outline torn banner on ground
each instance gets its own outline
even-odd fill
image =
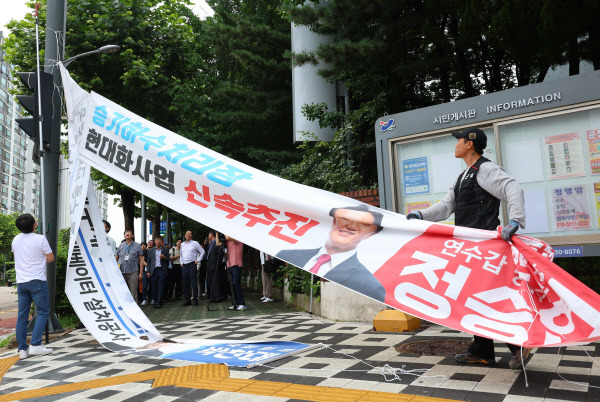
[[[409,221],[399,214],[369,206],[371,216],[379,216],[381,230],[364,237],[351,252],[330,255],[330,271],[320,275],[333,282],[413,315],[456,329],[506,342],[532,347],[586,343],[600,339],[600,296],[552,263],[553,250],[544,242],[524,236],[515,236],[512,243],[504,242],[497,232],[451,226],[421,221]],[[180,213],[252,246],[307,270],[333,236],[351,236],[353,230],[336,230],[336,208],[357,207],[363,203],[342,196],[281,179],[226,157],[150,122],[95,93],[84,93],[61,66],[68,108],[70,144],[72,156]],[[78,187],[71,187],[72,205],[81,197]]]

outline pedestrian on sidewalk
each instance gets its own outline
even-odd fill
[[[16,326],[16,333],[19,355],[22,360],[32,355],[41,355],[51,353],[52,349],[48,348],[42,344],[42,337],[49,315],[49,296],[46,273],[46,264],[54,261],[54,255],[47,240],[44,236],[34,233],[38,226],[37,221],[30,213],[19,215],[15,223],[20,232],[12,241],[12,251],[14,255],[17,286],[18,304],[18,316]],[[27,346],[27,327],[32,300],[37,308],[37,316],[31,338],[31,346]]]
[[[210,297],[209,301],[214,303],[226,300],[226,297],[223,291],[222,282],[222,278],[225,272],[223,269],[224,247],[216,245],[215,235],[215,231],[210,231],[208,237],[209,243],[207,253],[207,286]]]
[[[275,261],[273,257],[260,250],[260,255],[262,270],[263,298],[262,296],[261,301],[266,303],[273,302],[272,293],[272,281],[271,274],[273,271]]]
[[[191,230],[188,230],[185,234],[185,242],[181,243],[180,248],[180,260],[182,267],[182,285],[184,297],[184,301],[183,306],[191,305],[198,306],[198,293],[197,270],[197,265],[204,255],[204,250],[197,241],[193,240],[193,234]]]
[[[116,242],[112,237],[108,235],[111,229],[111,224],[106,220],[102,220],[103,223],[105,228],[106,236],[107,240],[107,244],[110,248],[114,256],[115,254],[116,256],[117,249]]]
[[[407,219],[421,219],[431,221],[445,220],[454,212],[456,225],[479,229],[496,230],[500,223],[499,214],[501,200],[507,203],[509,222],[502,230],[501,237],[508,242],[519,227],[525,227],[525,217],[524,194],[518,183],[499,166],[482,156],[487,144],[487,136],[481,129],[473,127],[451,134],[458,140],[455,149],[455,158],[463,159],[468,168],[459,177],[443,199],[425,210],[412,212],[406,215]],[[467,351],[455,356],[456,362],[468,364],[495,364],[494,340],[475,335],[473,342]],[[523,362],[530,354],[530,349],[507,343],[512,356],[508,366],[512,369],[521,369]]]
[[[182,295],[181,275],[180,252],[181,239],[177,239],[176,245],[169,250],[171,263],[173,267],[173,286],[169,287],[167,295],[171,300],[177,300],[181,299]]]
[[[142,249],[140,244],[134,241],[132,230],[124,230],[125,241],[120,244],[117,250],[116,260],[120,265],[120,269],[134,301],[137,301],[138,295],[139,281],[142,281],[142,278],[144,270],[144,261]]]
[[[162,306],[163,300],[163,290],[168,267],[170,259],[169,258],[169,251],[163,242],[164,240],[162,236],[158,236],[154,238],[155,247],[148,251],[147,276],[150,280],[154,299],[154,308],[159,310]]]
[[[241,285],[241,273],[243,266],[243,248],[244,244],[225,234],[225,241],[227,248],[227,269],[232,288],[233,294],[232,296],[233,300],[232,306],[228,307],[228,309],[242,311],[247,309],[245,302]],[[221,243],[218,231],[216,234],[216,245],[220,247]]]

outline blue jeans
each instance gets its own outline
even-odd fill
[[[234,305],[245,305],[245,302],[241,286],[241,274],[242,268],[236,265],[237,266],[232,266],[228,268],[231,275],[231,279],[233,291]]]
[[[42,337],[49,315],[49,295],[47,281],[34,280],[17,284],[18,304],[18,317],[16,325],[16,336],[18,344],[18,350],[28,350],[27,339],[27,328],[31,303],[33,301],[37,308],[37,316],[33,330],[31,340],[31,345],[37,346],[42,344]]]

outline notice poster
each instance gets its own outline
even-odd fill
[[[420,157],[418,158],[407,159],[402,161],[403,183],[404,195],[406,195],[430,194],[430,189],[427,157]]]
[[[552,189],[552,197],[553,213],[555,220],[555,229],[558,231],[575,230],[592,229],[592,224],[589,201],[585,185],[571,185]]]
[[[405,206],[405,214],[407,214],[411,212],[422,210],[428,208],[432,205],[431,201],[417,201],[419,202],[414,202],[406,203]]]
[[[591,171],[592,175],[596,174],[600,174],[600,128],[595,130],[590,130],[586,132],[588,144],[589,155]]]
[[[598,221],[598,225],[600,226],[600,183],[594,183],[593,186],[594,186],[595,200],[597,217]]]
[[[582,150],[580,133],[569,133],[555,136],[545,137],[544,141],[544,145],[546,152],[547,170],[549,175],[549,179],[555,179],[585,175],[584,160]]]

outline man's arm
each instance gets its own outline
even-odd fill
[[[139,259],[140,271],[139,275],[139,279],[143,279],[142,278],[144,267],[144,260],[143,255],[139,255],[138,257]]]
[[[55,258],[54,259],[54,254],[52,253],[50,253],[45,255],[46,261],[48,263],[49,263],[53,262]]]
[[[452,185],[449,190],[445,197],[430,207],[424,210],[418,211],[422,214],[422,219],[425,220],[435,222],[444,220],[448,218],[455,210],[456,203],[455,202],[454,185]]]
[[[515,180],[506,173],[503,168],[495,164],[489,162],[480,165],[480,170],[477,176],[477,181],[481,188],[502,201],[507,203],[509,219],[517,222],[521,228],[525,228],[525,215],[524,194],[522,188]]]

